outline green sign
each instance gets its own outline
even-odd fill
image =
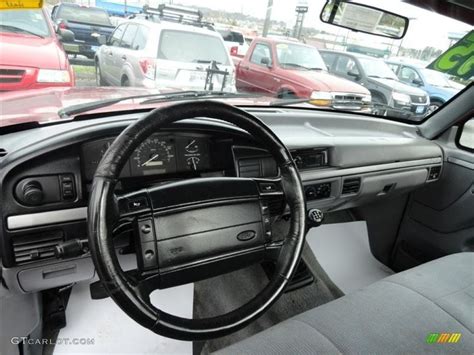
[[[439,57],[434,62],[427,66],[427,68],[443,72],[453,76],[456,76],[461,78],[467,80],[474,76],[474,29],[455,44],[455,45],[451,47]]]

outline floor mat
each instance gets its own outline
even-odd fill
[[[192,343],[179,341],[159,336],[139,325],[129,317],[109,298],[98,300],[91,300],[88,283],[80,283],[73,288],[66,311],[67,326],[60,331],[58,338],[59,342],[63,339],[73,340],[78,339],[79,344],[62,344],[57,342],[54,351],[54,355],[72,354],[192,354]],[[172,314],[192,319],[193,313],[193,284],[189,284],[164,290],[154,291],[150,296],[152,304]],[[93,339],[93,344],[86,345],[87,339]]]
[[[194,318],[203,318],[228,312],[242,305],[259,292],[268,283],[268,279],[263,270],[258,264],[238,271],[195,283],[195,295]],[[283,294],[273,306],[259,318],[243,329],[230,335],[209,341],[204,344],[201,354],[207,354],[249,337],[295,315],[331,301],[335,298],[331,291],[324,282],[315,274],[315,282],[298,290]]]
[[[307,241],[321,266],[334,283],[346,294],[369,285],[390,275],[394,272],[374,258],[370,251],[367,228],[365,221],[355,221],[357,222],[326,224],[310,230],[307,236]]]

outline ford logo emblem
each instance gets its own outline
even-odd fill
[[[244,231],[240,233],[237,235],[237,239],[240,241],[248,241],[252,239],[256,236],[256,232],[251,230],[247,230],[249,231]]]

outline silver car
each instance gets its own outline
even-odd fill
[[[229,53],[220,34],[212,30],[195,26],[165,22],[158,23],[143,19],[133,19],[121,23],[103,45],[98,50],[95,57],[96,79],[98,85],[129,86],[165,89],[163,88],[194,90],[219,90],[235,92],[235,73],[233,64]]]

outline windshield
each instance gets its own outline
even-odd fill
[[[50,35],[48,24],[41,10],[4,10],[0,12],[0,33],[12,33],[45,37]]]
[[[282,66],[286,66],[298,68],[307,68],[322,69],[326,70],[326,67],[322,58],[317,49],[313,47],[309,47],[296,44],[282,43],[278,43],[276,46],[276,50],[278,61]]]
[[[474,32],[456,11],[439,13],[441,6],[411,5],[403,0],[360,0],[356,2],[387,11],[393,15],[376,16],[378,9],[359,11],[357,7],[337,8],[334,12],[320,0],[237,0],[229,1],[207,0],[98,0],[94,1],[72,0],[44,2],[43,10],[0,10],[0,126],[35,121],[52,121],[83,114],[152,109],[162,102],[212,98],[239,106],[290,107],[378,116],[383,119],[419,124],[471,84],[473,72],[470,65],[473,55]],[[442,91],[442,103],[429,104]],[[408,28],[405,24],[396,14],[409,19]],[[330,16],[343,27],[329,23]]]
[[[63,20],[100,25],[110,26],[112,25],[107,12],[101,9],[87,7],[63,6],[58,13],[58,17]]]
[[[445,74],[433,70],[427,69],[420,69],[423,74],[424,78],[428,84],[435,86],[451,88],[452,86],[449,81],[449,80]]]
[[[218,31],[222,36],[225,42],[235,42],[241,45],[245,44],[244,43],[244,38],[242,33],[230,30],[220,29],[218,29]]]
[[[380,60],[375,59],[363,58],[359,58],[359,61],[363,69],[368,77],[380,78],[384,78],[389,79],[398,80],[395,74],[386,63]]]
[[[229,59],[224,45],[219,37],[190,32],[169,30],[164,30],[159,41],[158,58],[170,61],[190,63],[209,63],[213,61],[223,65],[229,65]]]

